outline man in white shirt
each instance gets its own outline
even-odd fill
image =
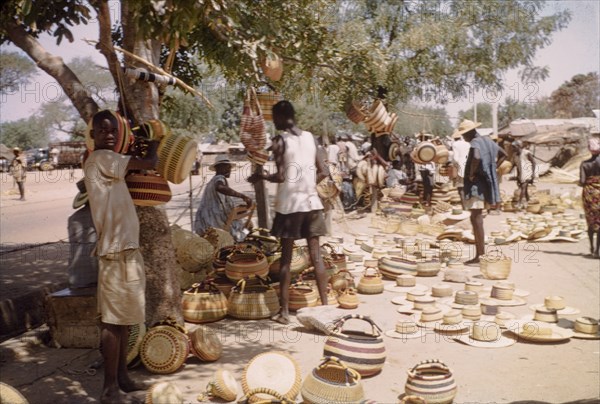
[[[466,163],[470,148],[470,144],[463,139],[462,135],[454,133],[453,137],[452,150],[452,162],[457,170],[458,176],[455,180],[455,184],[459,193],[461,199],[461,203],[464,210],[464,180]]]
[[[327,163],[335,165],[336,169],[339,165],[339,163],[338,156],[340,151],[340,147],[333,141],[330,140],[330,144],[327,147]]]

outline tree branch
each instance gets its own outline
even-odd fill
[[[72,102],[82,119],[87,122],[92,118],[99,108],[97,104],[72,70],[66,65],[61,57],[52,54],[46,51],[42,45],[33,37],[26,32],[25,29],[14,21],[10,21],[5,24],[6,33],[11,42],[24,51],[33,61],[37,63],[38,67],[55,79]]]

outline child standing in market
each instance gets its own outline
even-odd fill
[[[136,211],[125,181],[125,176],[129,170],[154,169],[157,163],[156,152],[157,141],[149,144],[145,159],[140,159],[115,152],[118,140],[123,138],[127,129],[123,124],[119,125],[118,116],[113,111],[103,110],[94,115],[90,134],[94,141],[95,149],[84,164],[85,180],[93,221],[97,232],[97,243],[93,254],[98,255],[99,268],[97,297],[102,326],[101,336],[104,365],[104,381],[101,403],[125,402],[129,400],[126,393],[147,389],[146,385],[131,379],[128,374],[126,362],[129,326],[145,322],[145,276],[143,259],[139,249],[139,223]]]

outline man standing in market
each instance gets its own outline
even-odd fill
[[[20,148],[16,147],[13,150],[14,157],[11,162],[10,169],[10,173],[13,177],[17,184],[19,190],[20,196],[20,201],[25,201],[25,191],[24,189],[26,177],[26,169],[27,167],[25,158],[21,152]]]
[[[319,147],[312,133],[300,129],[296,126],[294,106],[288,101],[283,100],[273,106],[273,122],[276,129],[283,132],[274,138],[272,148],[276,164],[276,172],[271,175],[265,172],[252,174],[247,180],[252,183],[262,179],[278,184],[275,205],[275,214],[271,234],[281,239],[282,254],[280,261],[280,312],[271,319],[284,324],[289,324],[289,288],[291,279],[290,268],[295,239],[306,239],[312,265],[315,269],[319,294],[322,304],[327,304],[327,277],[320,249],[319,237],[327,233],[323,212],[324,207],[317,192],[317,184],[328,175],[325,159],[325,150]]]
[[[471,211],[471,222],[475,239],[476,251],[475,257],[465,262],[465,265],[478,266],[480,262],[480,256],[485,254],[485,234],[483,224],[483,211],[487,206],[493,208],[501,202],[497,173],[497,168],[506,157],[506,153],[492,140],[479,134],[476,129],[482,124],[463,119],[453,137],[462,135],[465,140],[471,144],[465,167],[464,187],[465,199],[464,203],[466,208]]]

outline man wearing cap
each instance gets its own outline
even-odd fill
[[[14,157],[11,163],[10,168],[10,172],[13,177],[17,183],[19,189],[20,197],[19,201],[25,201],[25,193],[24,188],[26,177],[26,160],[21,151],[18,147],[13,148]]]
[[[464,186],[465,168],[468,155],[470,148],[470,144],[464,140],[461,134],[457,131],[453,134],[452,153],[452,163],[457,171],[457,176],[455,180],[455,184],[459,193],[463,209],[465,209],[464,202]]]
[[[492,140],[487,137],[480,136],[476,129],[482,124],[463,119],[453,137],[462,135],[465,140],[471,144],[465,167],[464,187],[465,199],[464,204],[466,209],[471,210],[471,222],[475,239],[476,253],[474,258],[465,262],[465,265],[478,266],[480,261],[479,257],[485,254],[485,234],[483,226],[483,209],[488,205],[492,208],[501,202],[500,194],[497,176],[497,167],[506,157],[506,153]]]
[[[226,155],[218,155],[209,169],[216,172],[215,176],[208,182],[199,204],[195,219],[194,230],[198,235],[203,235],[206,230],[211,227],[222,229],[227,222],[229,214],[236,206],[236,202],[235,198],[241,198],[245,203],[249,209],[253,203],[251,198],[230,188],[227,180],[230,176],[233,164]],[[230,229],[228,229],[237,241],[241,241],[244,237],[243,230],[244,225],[243,221],[238,220],[234,220]]]

